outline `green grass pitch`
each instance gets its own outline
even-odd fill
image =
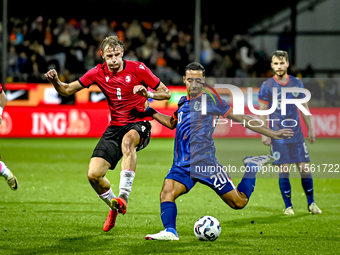
[[[118,215],[116,227],[109,232],[103,232],[102,227],[109,209],[97,196],[87,181],[87,170],[90,157],[98,139],[1,139],[1,155],[3,160],[19,179],[19,189],[15,191],[10,190],[4,179],[0,177],[0,254],[335,254],[340,252],[340,219],[339,212],[340,178],[314,178],[316,202],[323,211],[322,215],[312,215],[308,213],[306,200],[299,178],[292,178],[292,200],[296,215],[291,217],[282,215],[284,205],[279,190],[277,178],[258,178],[255,190],[247,206],[241,210],[234,210],[225,205],[215,193],[207,187],[198,183],[190,193],[178,198],[177,203],[178,210],[177,225],[180,240],[176,242],[160,242],[143,240],[146,234],[159,232],[162,228],[160,217],[159,195],[164,177],[171,165],[173,154],[173,139],[152,139],[148,147],[138,153],[138,161],[135,180],[129,202],[127,215]],[[216,142],[220,144],[225,144],[227,155],[218,155],[218,157],[240,167],[244,156],[267,153],[269,148],[262,145],[260,139],[223,139]],[[312,163],[318,164],[331,163],[340,163],[339,154],[339,140],[318,139],[314,145],[309,147]],[[222,228],[221,236],[215,242],[203,242],[196,239],[193,230],[194,222],[203,215],[212,215],[220,221]],[[109,171],[107,176],[111,183],[114,193],[118,195],[119,176],[120,164],[117,171]],[[241,181],[231,175],[236,185]]]

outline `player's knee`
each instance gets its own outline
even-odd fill
[[[136,137],[130,135],[126,137],[125,136],[122,142],[122,151],[123,155],[130,155],[134,153],[136,153]]]
[[[100,177],[98,174],[96,174],[95,170],[90,167],[89,167],[87,175],[88,179],[89,182],[94,183],[98,182]]]
[[[162,202],[168,201],[172,201],[174,202],[177,197],[176,198],[175,191],[166,189],[162,189],[160,196],[161,203]]]

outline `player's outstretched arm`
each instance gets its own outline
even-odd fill
[[[49,81],[52,85],[53,84],[56,90],[60,95],[65,96],[69,96],[84,88],[78,81],[75,81],[68,84],[66,83],[61,82],[56,71],[57,70],[51,69],[45,75],[45,76]]]
[[[147,91],[147,90],[143,85],[139,85],[135,86],[133,92],[139,94],[139,95],[147,98],[151,98],[157,100],[166,100],[170,99],[171,95],[171,93],[167,87],[166,87],[161,81],[155,92],[153,92]]]
[[[2,116],[3,110],[5,106],[6,102],[6,95],[4,91],[3,90],[0,94],[0,125],[2,122]]]
[[[304,122],[305,122],[308,129],[308,138],[310,143],[313,144],[315,142],[316,138],[312,124],[310,115],[306,115],[302,112],[301,111]],[[302,103],[303,106],[309,111],[308,103]]]
[[[294,134],[291,129],[283,129],[276,131],[272,130],[267,127],[263,126],[261,122],[251,117],[246,115],[234,115],[232,111],[228,116],[228,118],[243,124],[244,123],[247,128],[253,131],[269,137],[271,137],[275,139],[282,139],[286,138],[287,139],[291,138]],[[249,125],[249,121],[251,121],[251,125]],[[259,123],[257,124],[256,125],[256,120]]]
[[[177,119],[174,118],[174,117],[166,115],[160,113],[154,109],[149,107],[146,112],[154,119],[158,121],[158,122],[164,126],[168,127],[169,129],[173,129],[177,127]]]

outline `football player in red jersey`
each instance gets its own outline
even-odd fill
[[[104,39],[101,46],[101,55],[105,62],[98,65],[84,74],[79,80],[69,83],[70,84],[61,82],[55,69],[49,70],[45,75],[51,84],[52,83],[59,94],[64,96],[68,96],[94,84],[98,86],[106,97],[111,114],[111,118],[110,125],[99,141],[93,153],[89,164],[88,175],[88,179],[91,185],[101,199],[111,208],[103,227],[103,231],[109,231],[115,224],[116,217],[118,213],[125,214],[128,200],[135,174],[137,157],[136,152],[146,147],[150,141],[151,124],[149,123],[150,117],[139,113],[145,113],[145,108],[148,103],[148,98],[152,98],[158,100],[165,100],[170,99],[171,93],[163,83],[141,62],[123,60],[124,46],[117,36],[111,36]],[[114,195],[109,181],[105,176],[109,169],[114,169],[122,157],[119,191],[120,190],[118,198]],[[147,87],[152,88],[156,92],[148,92]]]
[[[9,186],[12,190],[16,190],[18,187],[18,183],[17,179],[5,164],[1,160],[1,156],[0,159],[0,176],[3,176],[6,180]],[[6,100],[6,95],[4,91],[3,92],[2,84],[0,84],[0,126],[2,122],[2,117],[4,106],[5,108]]]

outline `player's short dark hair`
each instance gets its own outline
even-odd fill
[[[114,49],[118,46],[119,47],[124,50],[124,45],[122,41],[116,36],[108,36],[110,37],[106,37],[102,42],[101,47],[102,52],[104,52],[105,47],[108,45]]]
[[[279,50],[277,50],[272,53],[271,61],[273,58],[274,57],[280,58],[279,59],[283,57],[284,58],[285,58],[288,63],[288,53],[285,51]]]
[[[205,69],[200,63],[196,62],[192,62],[190,63],[186,66],[184,76],[186,75],[186,71],[193,70],[195,70],[202,71],[203,75],[204,78],[205,76]]]

